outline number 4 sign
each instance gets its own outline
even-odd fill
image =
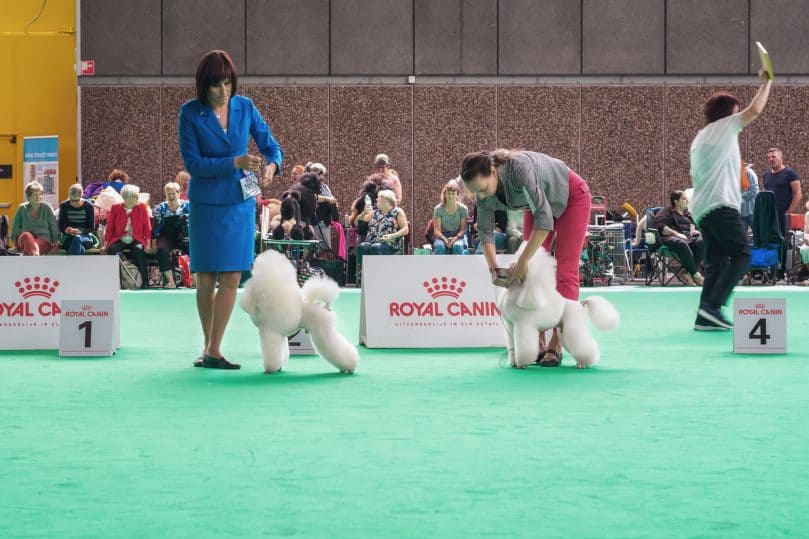
[[[779,354],[786,353],[786,298],[741,299],[737,298],[733,302],[734,342],[734,352],[745,354]]]
[[[60,337],[59,356],[110,356],[114,354],[113,337],[115,333],[115,318],[114,304],[112,300],[65,300],[61,302]]]

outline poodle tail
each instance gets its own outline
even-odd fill
[[[586,299],[581,302],[585,308],[591,321],[596,328],[602,331],[610,331],[618,327],[620,320],[620,315],[613,305],[608,301],[602,297],[598,296],[593,296]]]
[[[327,277],[320,277],[307,280],[302,287],[303,298],[306,303],[322,303],[325,305],[329,305],[337,299],[340,293],[339,285],[333,280]]]

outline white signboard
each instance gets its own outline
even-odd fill
[[[734,352],[742,354],[784,354],[787,350],[786,312],[786,298],[764,298],[758,299],[736,298],[733,303],[734,343]]]
[[[303,329],[299,329],[296,333],[288,337],[288,343],[290,355],[315,355],[316,353],[309,333]]]
[[[36,349],[59,349],[59,331],[62,302],[66,300],[113,300],[114,322],[113,344],[116,349],[120,343],[119,330],[120,313],[119,308],[119,259],[115,256],[75,256],[0,257],[0,349],[11,350]]]
[[[66,300],[61,303],[60,333],[59,356],[110,356],[114,353],[113,338],[115,331],[115,321],[114,302],[110,300],[91,300],[87,301],[71,300]]]
[[[505,334],[497,304],[498,289],[492,284],[484,257],[479,255],[413,256],[363,256],[360,342],[371,348],[445,348],[468,347],[505,347]],[[513,260],[513,256],[497,256],[500,266],[506,266]]]

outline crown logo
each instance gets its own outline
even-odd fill
[[[757,303],[756,305],[755,303],[755,308],[760,309],[764,308],[765,306],[765,304],[761,303]]]
[[[43,297],[49,299],[53,296],[59,286],[59,282],[46,277],[34,276],[33,278],[27,277],[20,281],[16,281],[14,284],[23,298],[28,299],[35,296]]]
[[[441,277],[434,277],[429,281],[424,281],[423,286],[429,295],[434,299],[444,296],[450,297],[457,299],[462,293],[467,284],[463,281],[459,281],[455,278],[448,278],[446,275]]]

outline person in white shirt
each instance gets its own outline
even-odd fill
[[[733,325],[724,316],[721,310],[739,280],[748,269],[751,254],[740,212],[742,202],[741,183],[741,158],[738,140],[739,133],[762,113],[767,103],[772,82],[767,72],[762,69],[758,72],[762,83],[752,101],[744,110],[740,111],[740,100],[731,94],[722,92],[713,94],[705,103],[704,111],[707,125],[694,138],[690,150],[691,175],[694,191],[691,203],[691,212],[703,236],[706,248],[704,282],[694,329],[703,331],[731,329]]]

